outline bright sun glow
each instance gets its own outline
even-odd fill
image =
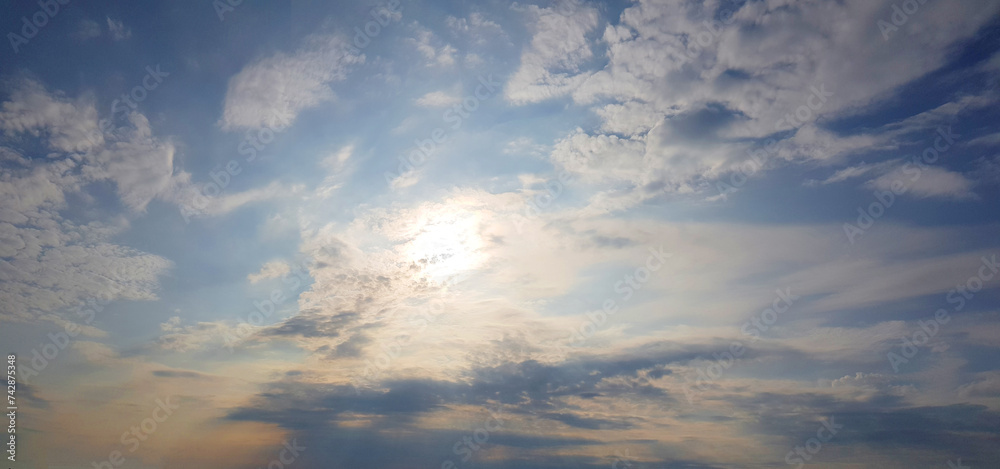
[[[455,276],[465,274],[481,264],[485,256],[481,251],[483,242],[479,234],[480,217],[472,211],[460,209],[456,210],[444,209],[422,216],[417,225],[419,227],[413,239],[403,246],[403,251],[408,259],[424,265],[424,273],[436,281],[443,281]]]

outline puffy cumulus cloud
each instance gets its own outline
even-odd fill
[[[874,25],[891,11],[891,2],[833,2],[817,1],[795,2],[752,2],[739,5],[736,10],[722,2],[687,3],[663,0],[645,0],[623,11],[618,24],[608,26],[604,36],[611,61],[574,95],[582,103],[603,96],[621,100],[631,98],[656,103],[660,109],[714,99],[763,122],[758,132],[771,132],[775,121],[805,102],[811,86],[826,85],[836,97],[823,104],[823,113],[869,104],[874,99],[943,65],[949,45],[974,33],[992,13],[980,17],[968,6],[955,10],[940,4],[933,5],[908,27],[935,30],[935,35],[912,35],[912,41],[884,41]]]
[[[765,155],[758,164],[766,164],[780,154],[770,155],[749,144],[733,144],[719,137],[724,128],[743,117],[718,105],[709,105],[689,112],[678,113],[651,124],[649,132],[634,132],[624,137],[614,134],[592,134],[579,129],[556,142],[550,155],[550,161],[580,178],[583,182],[597,184],[597,189],[608,189],[595,195],[591,202],[594,211],[623,209],[664,192],[687,193],[706,188],[710,180],[737,169],[739,164],[750,161],[752,151]]]
[[[551,154],[551,159],[561,167],[575,174],[581,175],[584,181],[592,182],[609,181],[632,181],[639,178],[648,162],[645,157],[645,141],[643,137],[629,138],[621,138],[615,135],[590,135],[578,128],[575,133],[571,134],[556,142]]]
[[[269,279],[279,278],[291,272],[289,265],[286,262],[279,260],[266,263],[262,267],[259,272],[255,273],[249,274],[247,278],[251,283],[255,283]]]
[[[599,127],[565,137],[567,142],[611,142],[624,148],[608,151],[624,163],[614,175],[595,165],[588,176],[613,185],[593,198],[597,210],[616,210],[628,207],[664,192],[685,192],[712,187],[708,182],[732,171],[762,139],[774,138],[778,145],[765,159],[782,162],[815,161],[834,165],[859,152],[890,149],[904,140],[909,132],[958,113],[962,108],[988,96],[962,98],[899,123],[887,124],[873,132],[843,135],[828,131],[823,125],[831,119],[864,112],[894,96],[901,87],[945,65],[950,46],[973,35],[1000,6],[990,5],[985,15],[968,5],[955,9],[936,3],[906,25],[898,40],[884,40],[875,24],[892,13],[891,2],[776,1],[739,3],[642,0],[625,9],[618,19],[605,26],[600,38],[589,37],[602,21],[584,4],[562,14],[539,7],[525,7],[532,34],[517,70],[506,83],[505,95],[514,105],[536,102],[570,94],[577,105],[589,106],[602,119]],[[960,194],[964,185],[954,177],[941,177],[928,191]],[[597,48],[605,51],[608,60],[598,69],[586,69]],[[552,151],[553,163],[567,164],[568,143]],[[640,161],[648,171],[634,171]]]
[[[523,10],[533,34],[531,41],[522,53],[520,66],[509,79],[504,88],[505,97],[513,103],[525,104],[563,96],[575,89],[587,78],[588,73],[580,73],[580,66],[595,56],[588,35],[594,31],[598,24],[598,13],[596,9],[582,6],[568,15],[554,8],[543,8],[530,4]]]
[[[77,188],[82,184],[100,181],[110,181],[114,183],[121,201],[133,211],[143,211],[153,198],[172,199],[180,180],[187,176],[183,173],[174,174],[174,146],[170,141],[154,136],[148,118],[136,112],[128,113],[121,125],[115,126],[99,120],[94,100],[87,95],[72,101],[61,92],[49,93],[39,82],[23,81],[11,92],[11,100],[4,103],[0,111],[0,126],[9,140],[14,141],[30,136],[39,138],[52,152],[45,156],[53,161],[49,171],[58,174],[61,179],[59,185]],[[25,166],[23,157],[13,157],[18,153],[6,147],[4,152]]]
[[[347,40],[338,36],[315,36],[307,39],[299,49],[290,54],[280,52],[260,59],[250,64],[230,79],[226,96],[221,125],[226,130],[266,127],[283,128],[292,124],[299,113],[334,98],[330,84],[344,79],[354,66],[364,62],[364,56],[353,53]]]
[[[84,152],[103,143],[103,136],[98,127],[97,110],[92,96],[83,96],[75,100],[70,99],[60,92],[49,93],[42,84],[32,80],[22,80],[12,91],[9,101],[4,102],[0,110],[0,127],[9,139],[21,134],[26,134],[36,137],[43,137],[50,149],[61,152]]]
[[[432,31],[419,25],[414,22],[415,33],[415,37],[407,38],[407,42],[414,47],[424,57],[427,66],[433,66],[446,67],[454,65],[457,49],[449,44],[445,43],[439,46],[442,42]]]
[[[86,301],[122,299],[149,300],[156,298],[157,278],[172,265],[166,259],[114,244],[109,241],[128,227],[128,220],[121,216],[103,220],[71,220],[62,216],[69,194],[88,202],[87,187],[93,183],[112,182],[123,204],[133,211],[142,211],[154,197],[168,197],[173,168],[173,146],[153,136],[147,120],[139,114],[130,114],[128,124],[105,133],[98,132],[97,113],[91,98],[72,100],[59,93],[47,93],[39,83],[23,82],[11,94],[11,100],[0,106],[0,129],[4,129],[5,143],[36,137],[49,152],[42,158],[29,158],[8,147],[2,147],[6,169],[0,175],[0,295],[4,299],[0,314],[8,318],[42,317],[57,320],[51,313]]]
[[[663,116],[652,104],[638,101],[629,101],[619,104],[608,104],[594,111],[602,118],[602,125],[601,130],[613,134],[620,134],[632,136],[643,135],[659,123]]]

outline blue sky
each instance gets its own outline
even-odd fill
[[[489,467],[503,468],[994,467],[1000,460],[998,281],[1000,1],[640,1],[628,2],[318,2],[9,2],[0,5],[0,192],[0,344],[18,359],[17,468]]]

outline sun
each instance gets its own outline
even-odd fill
[[[445,207],[437,210],[425,212],[418,219],[414,237],[404,245],[402,250],[406,258],[423,266],[423,273],[434,281],[443,282],[458,276],[470,273],[484,261],[485,255],[482,251],[483,243],[480,233],[481,217],[474,211],[466,209]]]

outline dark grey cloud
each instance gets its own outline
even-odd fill
[[[748,397],[731,397],[726,399],[755,417],[754,421],[746,423],[754,433],[786,437],[790,448],[814,435],[824,419],[843,427],[828,444],[833,448],[829,452],[849,451],[853,448],[864,447],[878,452],[905,449],[939,452],[943,462],[953,455],[966,457],[962,461],[970,463],[974,454],[978,462],[996,464],[1000,458],[1000,413],[981,405],[959,404],[940,406],[912,406],[899,396],[880,394],[865,400],[840,400],[831,396],[811,393],[786,394],[761,393]]]
[[[152,371],[153,376],[164,378],[179,378],[202,379],[207,377],[200,373],[188,371],[166,370],[156,370]]]
[[[664,354],[647,357],[603,358],[586,358],[549,366],[532,360],[499,366],[470,370],[468,382],[458,382],[427,380],[397,380],[380,383],[386,391],[363,390],[359,393],[353,386],[320,385],[288,380],[268,384],[251,404],[234,410],[226,417],[231,420],[248,420],[274,423],[291,428],[297,425],[305,409],[323,419],[335,418],[345,413],[355,413],[408,419],[416,414],[436,410],[448,405],[487,405],[498,402],[513,407],[509,412],[528,413],[539,409],[549,411],[555,408],[555,399],[570,396],[599,399],[630,395],[655,398],[664,404],[676,401],[640,374],[641,370],[657,369],[675,360],[694,358],[691,351],[672,356]],[[628,428],[628,422],[596,419],[572,415],[564,412],[551,412],[543,416],[579,428]],[[601,383],[608,378],[626,378],[627,385]]]
[[[546,413],[539,415],[545,418],[561,422],[572,427],[587,429],[612,429],[616,430],[634,428],[633,424],[623,420],[615,420],[592,418],[582,417],[574,414],[566,413]]]
[[[485,423],[490,411],[501,407],[501,419],[524,421],[534,418],[584,430],[625,430],[635,428],[645,421],[644,416],[620,414],[614,418],[594,416],[585,410],[563,402],[564,398],[584,398],[599,405],[609,399],[648,399],[664,405],[675,405],[677,400],[648,379],[668,375],[667,365],[687,362],[725,348],[721,345],[686,346],[665,341],[631,349],[617,356],[582,356],[556,364],[544,364],[531,360],[468,370],[463,381],[413,380],[392,380],[380,383],[380,390],[310,383],[304,373],[268,384],[246,405],[230,410],[224,419],[232,421],[250,421],[274,424],[292,431],[301,443],[318,448],[304,457],[303,464],[324,467],[336,464],[391,468],[406,467],[416,460],[434,467],[449,459],[458,463],[461,458],[454,451],[455,445]],[[522,428],[504,427],[490,434],[487,445],[512,448],[513,457],[503,462],[475,459],[479,467],[556,467],[607,468],[615,459],[607,441],[533,433]],[[480,409],[449,430],[418,428],[416,418],[430,413],[469,406]],[[608,449],[606,458],[546,456],[542,450],[573,446],[596,446]],[[665,460],[654,464],[631,461],[631,468],[650,467],[712,467],[709,461]],[[366,420],[364,427],[344,424],[359,419]],[[392,444],[387,444],[385,434],[393,431]],[[651,441],[631,444],[657,445]]]
[[[689,141],[713,140],[721,130],[746,117],[739,111],[727,108],[724,103],[706,103],[701,108],[685,112],[674,116],[665,121],[666,129],[673,138]]]
[[[587,235],[593,244],[599,247],[604,248],[609,247],[618,249],[635,245],[636,241],[627,237],[617,236],[607,236],[602,234],[595,230],[588,230],[582,233]]]
[[[330,315],[307,311],[267,328],[260,333],[264,336],[283,336],[290,337],[297,336],[309,338],[316,337],[339,337],[347,327],[354,323],[361,316],[356,312],[341,312]]]
[[[39,397],[34,386],[19,381],[16,386],[16,398],[21,399],[29,403],[31,407],[43,409],[48,409],[50,406],[49,401],[41,397]]]

